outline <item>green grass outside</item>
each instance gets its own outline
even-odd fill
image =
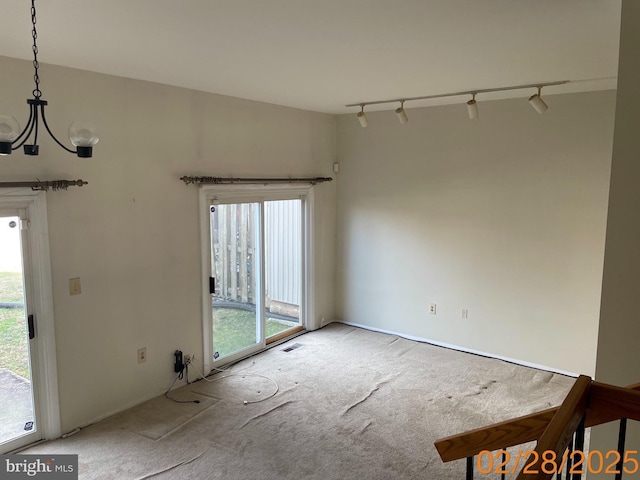
[[[213,347],[214,352],[218,352],[221,357],[225,356],[256,344],[255,343],[255,313],[239,309],[223,308],[214,308],[213,335]],[[267,318],[266,323],[266,338],[291,328],[291,326],[280,322],[275,319]]]
[[[23,308],[14,308],[8,309],[0,308],[0,368],[5,368],[25,378],[30,379],[27,332]],[[22,274],[18,272],[0,272],[0,302],[13,303],[23,303],[23,297]]]
[[[19,272],[0,272],[0,302],[17,303],[23,303],[23,295],[22,274]]]

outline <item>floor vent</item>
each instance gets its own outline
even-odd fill
[[[299,343],[296,343],[282,350],[282,351],[286,352],[289,352],[298,348],[302,347],[303,345]]]

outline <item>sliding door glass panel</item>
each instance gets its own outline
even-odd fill
[[[261,298],[258,287],[259,283],[260,232],[259,225],[260,203],[217,204],[210,206],[212,275],[215,286],[212,296],[213,326],[213,358],[217,360],[253,347],[262,342],[260,315]]]
[[[269,337],[301,325],[302,269],[303,252],[302,233],[302,201],[298,199],[288,200],[264,201],[265,256],[265,296],[266,336]]]
[[[0,216],[0,388],[0,445],[6,445],[28,435],[36,433],[34,402],[34,397],[30,359],[28,325],[25,304],[24,277],[20,228],[21,222],[19,216]]]

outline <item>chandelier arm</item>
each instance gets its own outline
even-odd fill
[[[46,129],[49,134],[57,144],[65,150],[70,153],[77,154],[77,150],[74,150],[70,149],[60,142],[55,136],[50,129],[47,123],[45,116],[44,109],[44,105],[41,105],[41,115],[44,125]]]
[[[31,126],[31,130],[28,131],[31,132],[32,128],[33,128],[32,124],[34,113],[34,106],[30,104],[30,113],[28,121],[25,126],[25,127],[15,140],[11,143],[13,144],[17,144],[16,143],[22,141],[21,142],[18,146],[12,149],[14,149],[14,150],[21,147],[27,139],[29,137],[30,133],[21,141],[21,138],[27,133],[27,131]]]
[[[35,111],[36,107],[35,105],[31,105],[31,111],[29,119],[29,122],[23,131],[20,135],[14,142],[20,142],[11,149],[16,150],[22,147],[27,141],[31,136],[34,128],[37,122],[37,112]],[[24,135],[21,141],[18,140]]]
[[[37,145],[38,143],[38,137],[39,127],[38,114],[37,105],[35,105],[34,108],[34,118],[33,122],[34,126],[34,132],[33,145]]]

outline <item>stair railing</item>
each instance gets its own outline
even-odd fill
[[[615,480],[621,480],[623,473],[634,475],[640,471],[640,458],[637,450],[625,450],[627,419],[640,420],[640,383],[624,388],[593,381],[589,376],[580,375],[560,406],[438,440],[435,444],[443,463],[466,458],[466,480],[472,480],[476,469],[482,474],[499,474],[501,479],[505,479],[505,475],[518,473],[517,480],[550,479],[555,475],[558,480],[565,474],[565,479],[580,480],[583,473],[607,473],[615,475]],[[617,450],[604,453],[592,450],[585,456],[584,445],[585,428],[611,422],[620,420]],[[519,450],[513,459],[507,448],[525,444],[533,441],[537,442],[535,449],[526,451]]]

